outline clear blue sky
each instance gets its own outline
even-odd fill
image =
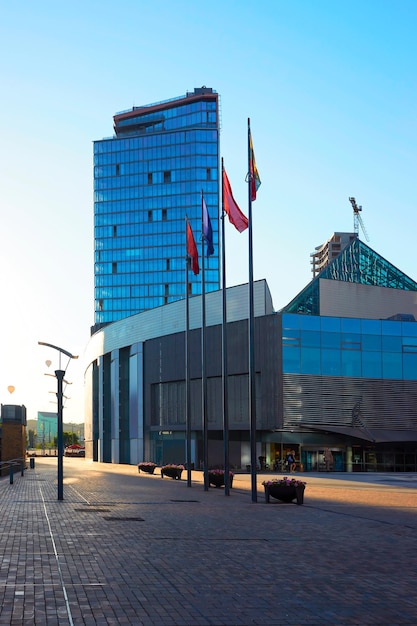
[[[1,247],[0,403],[25,403],[30,419],[40,410],[54,411],[55,380],[43,374],[57,367],[57,353],[38,346],[38,340],[58,345],[81,357],[70,365],[67,376],[73,383],[66,393],[65,421],[83,422],[82,355],[94,317],[93,294],[93,196],[92,141],[113,135],[112,116],[119,111],[185,94],[189,90],[206,84],[220,93],[222,121],[221,150],[236,200],[246,210],[247,120],[250,116],[256,158],[262,184],[253,207],[254,278],[268,280],[276,310],[288,303],[311,279],[310,253],[335,231],[353,231],[353,215],[348,196],[356,196],[370,240],[368,245],[416,280],[417,81],[417,2],[413,0],[258,0],[213,0],[208,4],[191,0],[142,0],[53,2],[24,0],[18,3],[3,3],[0,25],[1,112],[0,175],[2,231]],[[227,232],[228,285],[248,282],[247,232],[240,235],[230,226]],[[10,384],[17,388],[11,396],[7,389]],[[53,361],[48,371],[44,362]]]

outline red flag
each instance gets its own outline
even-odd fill
[[[194,237],[190,223],[189,223],[187,219],[187,254],[191,257],[192,261],[192,270],[195,275],[198,275],[199,273],[198,252]]]
[[[223,197],[224,209],[228,216],[230,223],[232,223],[239,232],[243,232],[248,226],[248,219],[242,212],[234,199],[229,180],[226,173],[225,169],[223,167]]]

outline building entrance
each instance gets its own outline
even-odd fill
[[[338,448],[327,448],[331,453],[329,461],[326,461],[326,447],[319,447],[317,448],[303,448],[301,456],[302,462],[304,466],[304,470],[313,472],[336,471],[346,471],[346,455],[345,450]]]

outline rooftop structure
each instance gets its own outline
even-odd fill
[[[320,297],[325,289],[334,289],[334,282],[353,283],[364,286],[369,286],[399,290],[412,293],[408,295],[397,295],[394,302],[387,292],[386,298],[380,290],[381,297],[379,313],[375,310],[373,316],[377,318],[388,317],[398,314],[415,313],[408,310],[392,310],[392,306],[398,307],[398,302],[403,300],[403,307],[414,308],[416,299],[417,283],[398,269],[355,236],[330,263],[326,263],[321,271],[283,310],[289,313],[302,313],[312,315],[324,315],[329,314],[330,299]],[[341,302],[343,287],[338,285],[338,302],[334,304],[339,307],[338,315],[342,314],[339,309],[343,306],[343,315],[350,316],[358,315],[358,311],[353,303],[352,299]],[[361,307],[366,300],[368,307],[375,309],[376,305],[374,289],[373,294],[373,301],[360,298]],[[363,316],[370,316],[367,312],[363,311]],[[325,300],[327,312],[323,310]],[[326,280],[333,282],[329,284]]]

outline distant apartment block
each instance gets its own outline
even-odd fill
[[[323,244],[315,248],[315,253],[310,253],[313,277],[315,277],[337,257],[344,248],[349,245],[350,242],[357,237],[357,233],[350,233],[336,232]]]

